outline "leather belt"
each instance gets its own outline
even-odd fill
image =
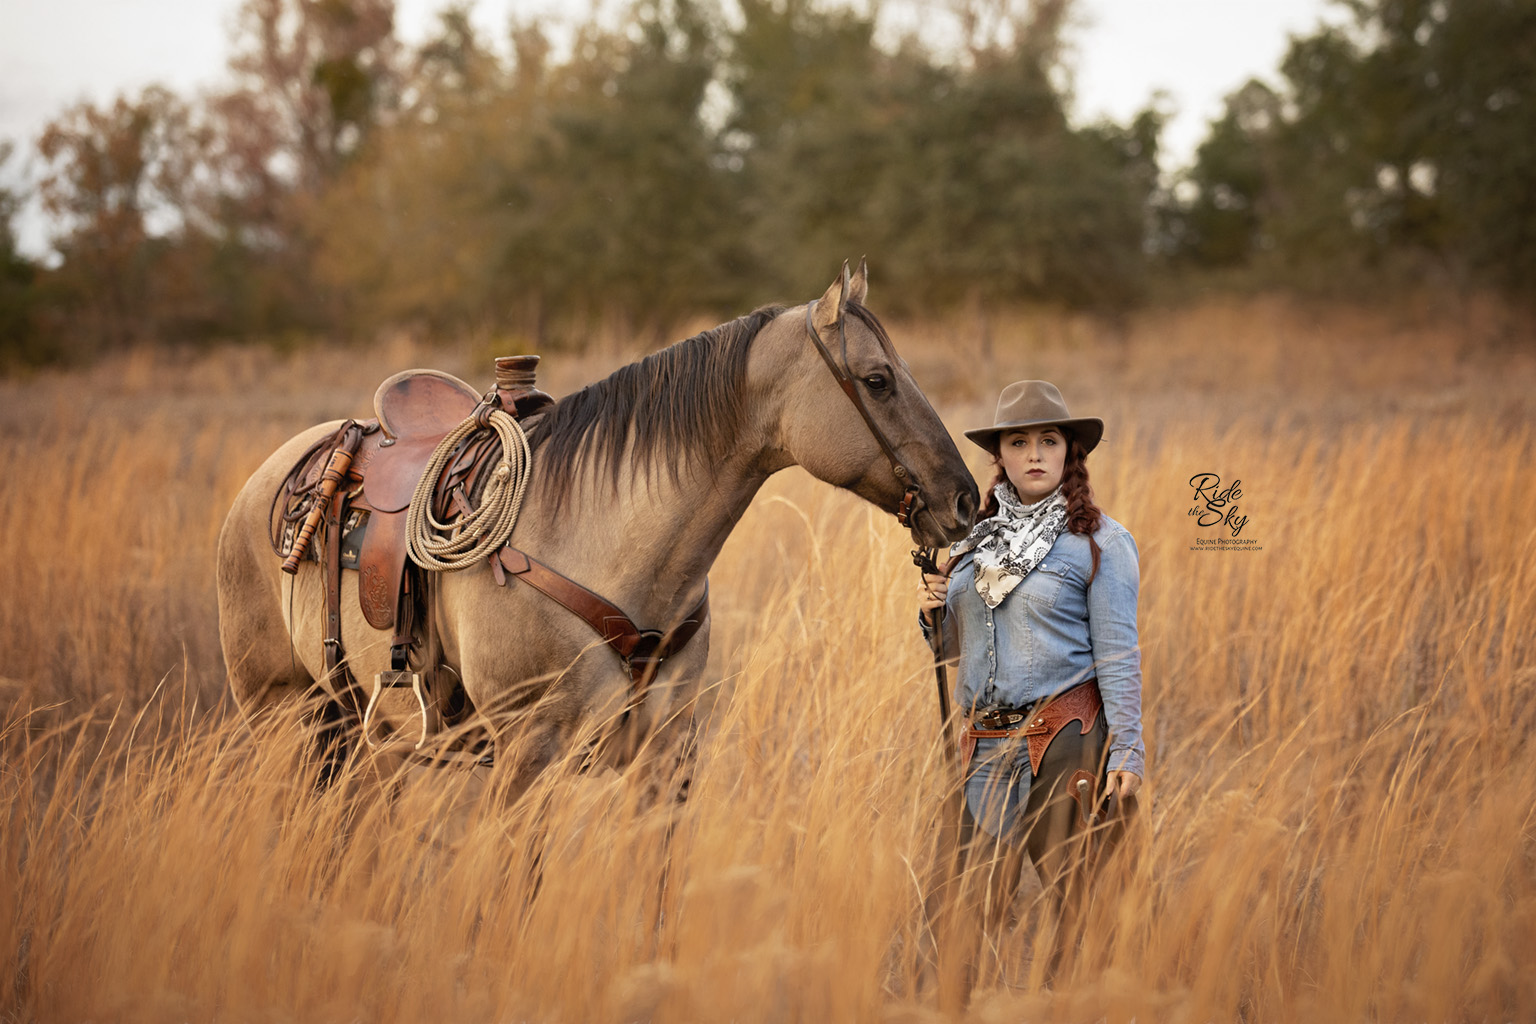
[[[997,732],[1003,735],[1008,734],[1028,717],[1034,710],[1037,703],[1017,708],[992,708],[973,717],[970,724],[972,729],[981,732]]]
[[[960,738],[962,765],[968,767],[975,751],[976,741],[981,738],[1003,738],[1021,734],[1025,737],[1032,775],[1038,775],[1044,755],[1052,740],[1071,721],[1081,722],[1081,735],[1090,732],[1103,705],[1096,679],[1090,679],[1067,690],[1053,698],[1019,708],[1000,708],[988,709],[978,716],[968,720]]]

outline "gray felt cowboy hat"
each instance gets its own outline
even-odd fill
[[[995,452],[996,436],[1007,430],[1054,426],[1070,432],[1080,443],[1086,453],[1096,447],[1103,435],[1103,421],[1095,417],[1072,417],[1056,386],[1048,381],[1028,380],[1011,383],[1001,392],[993,425],[965,431],[965,436],[980,446]]]

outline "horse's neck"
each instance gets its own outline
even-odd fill
[[[658,467],[645,479],[632,479],[627,470],[616,493],[606,482],[588,483],[571,501],[581,509],[552,517],[536,531],[545,550],[527,550],[625,609],[643,627],[689,610],[702,596],[707,575],[725,542],[768,475],[751,459],[744,456],[706,471],[701,465],[687,467],[675,482],[664,467]]]
[[[640,623],[666,621],[690,610],[703,594],[707,576],[726,540],[769,475],[791,462],[777,447],[784,404],[778,383],[795,349],[777,344],[771,326],[758,335],[752,347],[753,379],[767,381],[739,396],[742,412],[729,423],[716,425],[730,436],[670,439],[667,452],[658,452],[654,462],[625,452],[616,488],[601,462],[573,487],[563,513],[542,515],[536,529],[558,558],[549,564],[620,605]]]

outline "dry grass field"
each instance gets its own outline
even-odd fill
[[[924,979],[920,905],[943,783],[932,676],[915,626],[910,542],[888,518],[794,470],[770,481],[712,573],[716,621],[709,679],[714,697],[690,801],[677,811],[644,808],[624,781],[552,772],[515,808],[475,798],[468,775],[413,775],[392,802],[314,793],[299,772],[292,721],[253,737],[222,694],[211,555],[224,510],[245,477],[280,440],[315,420],[364,412],[375,383],[405,365],[430,364],[485,382],[495,343],[438,351],[398,340],[365,351],[138,353],[86,370],[0,382],[0,537],[6,549],[0,594],[0,1019],[11,1021],[920,1021],[945,1019]],[[1115,326],[1036,311],[977,323],[891,324],[893,336],[953,430],[987,420],[998,383],[1028,375],[1056,380],[1077,412],[1104,415],[1108,439],[1090,461],[1099,500],[1140,542],[1149,774],[1144,827],[1094,901],[1073,972],[1047,986],[1033,967],[1037,915],[1026,887],[1017,926],[987,937],[968,1018],[980,1021],[1511,1021],[1536,1019],[1536,433],[1536,329],[1480,303],[1361,312],[1256,297],[1143,313]],[[1195,473],[1241,482],[1244,550],[1220,545],[1189,514]],[[548,355],[542,384],[560,394],[638,354],[617,339],[582,355]]]

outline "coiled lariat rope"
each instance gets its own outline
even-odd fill
[[[509,541],[516,524],[527,485],[531,453],[526,435],[517,419],[503,410],[494,408],[487,416],[472,416],[453,429],[436,447],[411,499],[407,519],[408,551],[414,563],[434,571],[457,571],[481,561]],[[493,471],[477,507],[444,523],[437,520],[431,506],[434,486],[458,445],[475,433],[487,421],[500,437],[502,452],[501,464]]]

